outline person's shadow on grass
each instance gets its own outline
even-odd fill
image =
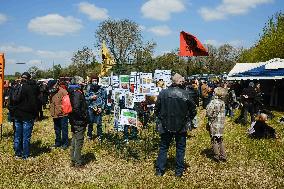
[[[87,153],[82,155],[82,159],[84,160],[83,163],[85,165],[89,164],[91,162],[96,161],[96,157],[94,153],[89,152]]]
[[[51,151],[51,149],[47,146],[42,145],[42,141],[40,140],[36,140],[38,141],[34,141],[30,144],[31,154],[32,157],[40,156],[42,154],[46,153],[50,153]]]
[[[214,157],[214,153],[212,148],[208,148],[203,150],[202,150],[200,154],[214,161],[216,161],[216,158]]]

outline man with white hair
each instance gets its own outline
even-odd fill
[[[187,125],[189,124],[196,114],[196,107],[188,91],[185,90],[183,86],[185,80],[181,75],[176,73],[172,78],[173,84],[167,89],[161,91],[157,99],[155,108],[155,112],[157,116],[157,128],[159,133],[161,137],[159,154],[157,159],[156,166],[156,175],[161,177],[164,173],[167,159],[167,153],[171,142],[173,138],[175,138],[176,144],[176,168],[175,173],[177,177],[182,177],[185,168],[184,161],[185,152],[186,144],[186,139]]]

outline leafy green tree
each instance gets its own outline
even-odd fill
[[[239,61],[242,62],[254,62],[267,61],[274,58],[284,58],[284,50],[283,52],[284,46],[284,15],[281,11],[270,18],[263,29],[263,33],[260,36],[260,38],[258,42],[252,47],[248,49],[244,49],[240,57]]]
[[[78,75],[83,77],[84,79],[87,75],[88,64],[89,64],[93,61],[94,57],[94,55],[91,49],[85,46],[80,50],[79,50],[73,54],[72,60],[72,64],[69,67],[69,74],[72,75]]]
[[[15,72],[15,77],[18,78],[22,75],[21,74],[20,72]]]
[[[37,66],[33,66],[29,68],[28,71],[34,79],[38,79],[42,77],[42,72],[43,74],[42,70],[40,70]]]
[[[126,19],[118,20],[114,20],[110,19],[102,22],[99,26],[95,33],[96,41],[96,46],[100,48],[103,41],[105,41],[106,45],[109,49],[115,61],[116,65],[112,70],[116,73],[125,73],[131,71],[135,66],[137,70],[143,70],[146,63],[151,62],[153,51],[156,45],[154,42],[147,42],[143,45],[141,30],[138,24],[133,21]],[[147,65],[145,68],[150,69]]]

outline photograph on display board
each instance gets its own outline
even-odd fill
[[[106,87],[110,85],[110,77],[102,77],[101,79],[100,77],[99,84],[100,85],[104,87]]]
[[[114,96],[113,94],[114,99],[114,103],[117,104],[119,104],[120,97],[121,99],[124,94],[124,91],[122,90],[117,90],[119,89],[113,91]]]
[[[152,83],[152,73],[142,73],[140,77],[140,81],[142,85],[147,85]]]
[[[126,109],[122,109],[121,112],[120,118],[120,122],[122,125],[126,125],[137,126],[137,112],[133,110]]]
[[[119,88],[119,80],[118,76],[112,76],[111,80],[113,80],[111,82],[113,87],[115,88]]]
[[[130,109],[134,108],[134,94],[129,92],[125,94],[125,106],[126,108],[130,108]]]
[[[120,88],[125,89],[129,89],[130,76],[128,75],[121,75],[119,76]]]
[[[114,105],[114,129],[118,131],[123,131],[124,128],[123,125],[120,124],[120,107],[116,105],[115,107]]]
[[[141,93],[136,93],[135,95],[134,93],[134,97],[133,101],[136,102],[140,102],[145,101],[145,95]]]

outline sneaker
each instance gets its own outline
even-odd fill
[[[98,137],[98,141],[100,142],[104,141],[102,139],[102,137]]]
[[[23,157],[23,160],[30,161],[34,161],[36,159],[32,157]]]
[[[61,146],[61,149],[65,150],[68,149],[68,145],[65,145]]]
[[[55,145],[55,144],[51,146],[52,149],[59,148],[61,146],[59,145]]]
[[[17,155],[15,157],[16,160],[22,159],[22,157]]]
[[[123,142],[128,145],[129,144],[129,140],[128,139],[124,139],[124,141]]]

